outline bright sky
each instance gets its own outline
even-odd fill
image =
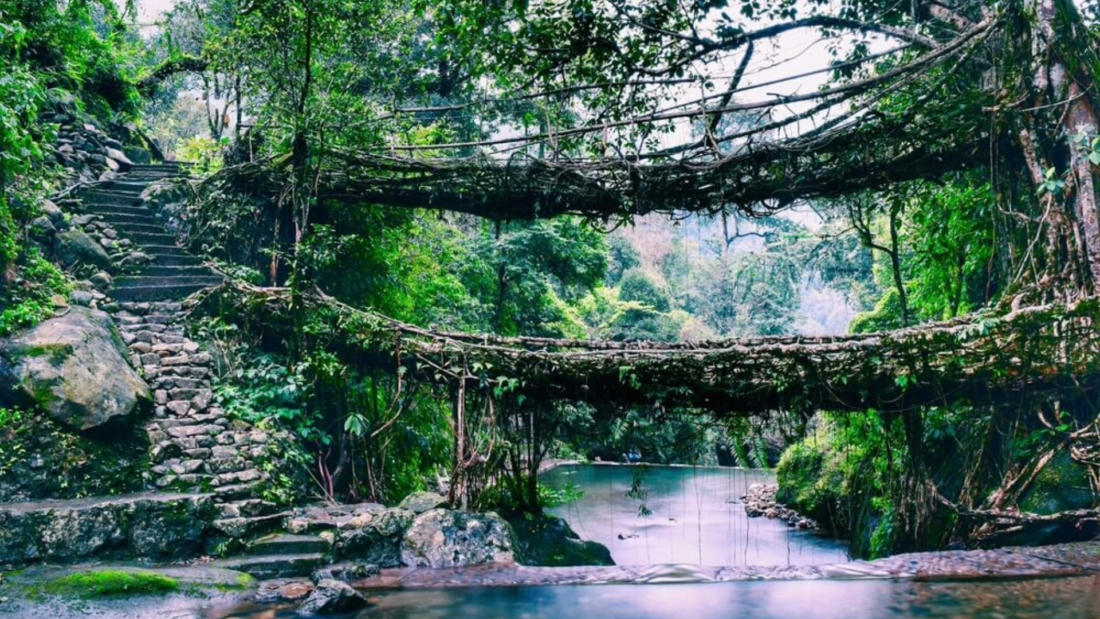
[[[162,14],[176,4],[176,0],[138,0],[139,18],[142,23],[153,22]]]

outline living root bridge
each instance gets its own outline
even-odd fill
[[[302,296],[300,310],[328,323],[335,335],[330,347],[349,360],[394,372],[404,366],[406,378],[450,384],[465,380],[467,389],[502,388],[511,395],[624,406],[646,404],[705,410],[717,416],[749,416],[775,410],[875,410],[897,412],[933,405],[1018,404],[1030,399],[1079,397],[1100,386],[1100,335],[1094,325],[1100,312],[1100,298],[1025,308],[1001,316],[981,314],[949,321],[884,333],[828,337],[776,337],[674,344],[647,342],[582,341],[524,337],[511,338],[420,329],[373,312],[354,309],[319,292]],[[284,288],[260,288],[233,282],[222,287],[214,298],[270,329],[286,330],[292,328],[291,292]]]

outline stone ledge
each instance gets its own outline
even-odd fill
[[[112,557],[166,559],[188,556],[201,553],[215,505],[211,494],[144,494],[71,500],[53,500],[0,505],[0,563],[23,563],[46,560],[71,560]]]

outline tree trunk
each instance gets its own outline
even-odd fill
[[[1040,66],[1033,83],[1037,101],[1064,110],[1060,117],[1061,126],[1051,129],[1062,131],[1057,148],[1065,151],[1061,160],[1069,163],[1066,172],[1067,200],[1083,240],[1081,263],[1087,265],[1087,280],[1081,287],[1089,294],[1100,293],[1100,219],[1097,190],[1100,182],[1089,160],[1090,143],[1096,137],[1100,124],[1090,93],[1081,86],[1094,84],[1093,76],[1089,74],[1088,63],[1081,60],[1081,54],[1088,50],[1089,43],[1082,33],[1085,27],[1081,16],[1070,0],[1034,0],[1031,6],[1037,18],[1033,52]],[[1077,247],[1076,243],[1066,243],[1072,248]]]

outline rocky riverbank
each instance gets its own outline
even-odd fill
[[[750,518],[763,517],[784,521],[791,527],[807,530],[820,530],[819,522],[804,516],[776,501],[777,485],[773,484],[752,484],[745,495],[740,498],[745,506],[746,513]]]

